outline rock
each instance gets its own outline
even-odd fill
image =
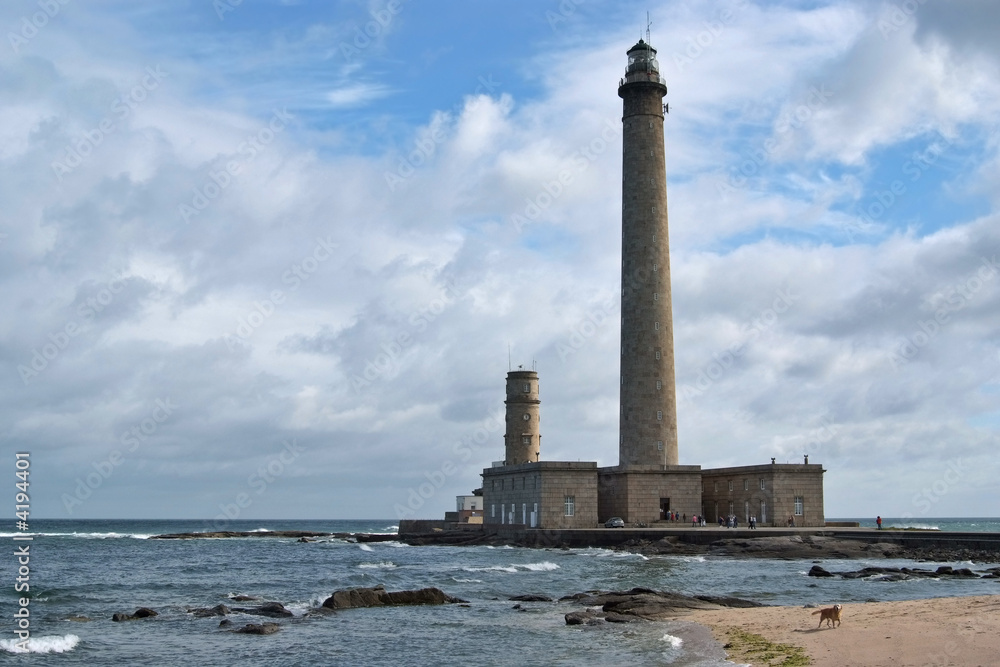
[[[643,620],[636,616],[619,614],[611,612],[604,615],[604,619],[606,622],[613,623],[629,623],[640,622]]]
[[[148,608],[139,608],[132,614],[115,613],[112,617],[112,621],[119,622],[135,620],[158,616],[157,612]]]
[[[276,633],[280,630],[280,624],[274,623],[264,623],[262,624],[247,624],[241,628],[234,630],[235,633],[261,635],[268,635]]]
[[[524,595],[519,595],[508,598],[510,601],[531,602],[553,602],[552,598],[543,595],[535,594],[526,594]]]
[[[833,577],[834,575],[818,565],[814,565],[808,573],[808,576],[817,577]]]
[[[74,622],[89,622],[93,620],[89,617],[80,615],[72,615],[65,618],[64,620]]]
[[[591,621],[599,618],[598,614],[591,610],[583,610],[581,611],[576,611],[565,614],[564,618],[567,625],[578,625],[587,624]]]
[[[388,592],[381,586],[373,588],[359,588],[336,591],[324,601],[322,606],[329,609],[340,609],[404,605],[432,605],[451,603],[462,603],[467,601],[448,595],[439,589],[433,587],[416,590],[392,592]]]
[[[765,606],[755,602],[738,598],[705,596],[695,597],[669,592],[660,592],[644,588],[634,588],[629,591],[591,594],[575,598],[577,602],[590,606],[600,606],[605,618],[612,614],[650,620],[658,620],[677,616],[680,611],[695,609],[717,609],[721,607],[754,607]],[[580,624],[590,617],[586,614],[571,616],[567,615],[567,624]]]
[[[231,600],[240,602],[251,601],[255,601],[261,599],[255,596],[241,595],[236,595],[234,596],[230,596]]]
[[[941,566],[936,569],[936,574],[941,575],[949,575],[953,574],[953,568],[950,566]]]
[[[223,604],[220,604],[212,608],[206,608],[190,609],[187,611],[196,617],[224,616],[230,614],[230,609]]]
[[[232,626],[232,621],[228,619],[224,619],[219,623],[219,627],[228,627]]]
[[[754,608],[767,606],[755,601],[726,596],[696,596],[697,599],[724,607],[733,608]]]
[[[953,576],[972,577],[977,577],[979,576],[968,568],[961,568],[953,571]]]
[[[287,617],[292,617],[293,613],[285,608],[281,603],[275,602],[267,602],[257,607],[247,608],[233,608],[232,611],[253,615],[258,615],[276,618]]]

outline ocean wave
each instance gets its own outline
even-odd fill
[[[49,636],[35,637],[27,640],[25,649],[18,645],[18,639],[8,639],[0,640],[0,649],[10,653],[61,653],[70,651],[79,644],[80,638],[72,633],[64,636]]]
[[[661,640],[670,644],[672,648],[680,648],[684,641],[680,638],[669,634],[665,634],[661,639]]]
[[[479,579],[469,578],[452,577],[453,581],[460,583],[483,583],[483,581]]]
[[[374,550],[370,545],[363,543],[358,544],[360,550],[370,552],[374,551]]]
[[[393,569],[398,567],[396,564],[390,561],[380,561],[373,563],[367,562],[359,564],[357,567],[361,569]]]
[[[560,569],[559,565],[548,561],[544,561],[539,563],[534,563],[505,565],[497,565],[481,567],[463,567],[463,571],[474,572],[497,571],[511,573],[515,573],[521,570],[534,571],[550,571]]]
[[[384,528],[383,529],[384,531],[388,531],[390,533],[398,532],[400,526],[396,525],[392,525]]]
[[[396,548],[407,548],[411,546],[408,544],[396,541],[386,541],[380,543],[381,545]]]

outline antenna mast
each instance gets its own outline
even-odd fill
[[[651,55],[650,32],[651,23],[649,13],[647,10],[646,42],[647,54],[646,64],[647,68],[647,74],[651,72],[651,61],[652,53]]]

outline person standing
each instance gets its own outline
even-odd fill
[[[882,528],[882,520],[880,514],[876,519],[877,530],[881,530]]]

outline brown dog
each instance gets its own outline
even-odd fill
[[[819,610],[812,613],[812,615],[820,614],[821,616],[818,628],[822,627],[823,621],[826,620],[828,628],[829,626],[837,627],[841,622],[842,605],[837,604],[832,607]]]

